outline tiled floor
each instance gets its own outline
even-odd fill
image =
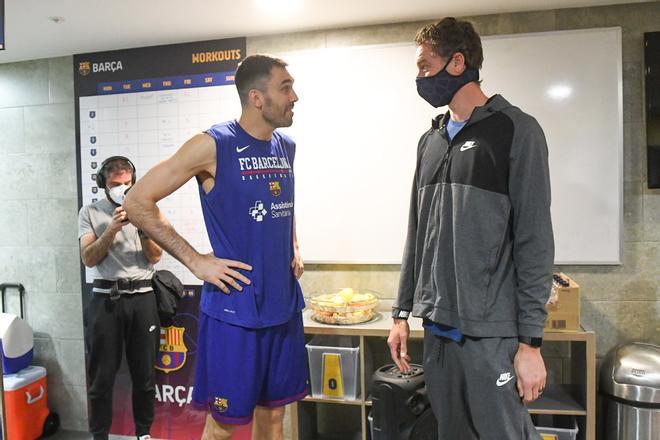
[[[48,440],[91,440],[91,434],[84,432],[79,432],[60,430],[54,436],[48,437]],[[122,440],[135,439],[133,437],[110,435],[108,440]]]
[[[54,435],[47,438],[54,440],[86,440],[91,439],[91,435],[87,433],[68,431],[58,430]]]

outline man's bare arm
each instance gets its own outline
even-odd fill
[[[91,268],[95,266],[105,259],[114,239],[115,234],[112,234],[105,231],[98,239],[93,232],[83,235],[80,239],[80,246],[81,258],[84,265]]]
[[[81,259],[84,265],[91,268],[97,265],[106,257],[118,231],[127,224],[125,211],[121,207],[115,209],[112,220],[104,232],[98,237],[92,232],[83,235],[80,239],[80,247]]]
[[[300,253],[297,236],[295,216],[294,215],[293,222],[293,250],[294,254],[293,258],[291,262],[291,267],[293,271],[294,275],[296,279],[300,279],[304,271],[304,263]]]
[[[162,248],[153,240],[152,240],[141,231],[139,236],[141,243],[143,252],[150,264],[155,264],[159,262],[161,258],[162,254]]]
[[[173,156],[155,166],[130,189],[124,202],[124,207],[132,223],[163,248],[189,268],[199,255],[186,240],[177,233],[166,218],[162,214],[156,203],[171,194],[193,177],[212,165],[215,161],[215,151],[212,139],[207,135],[197,135],[184,144]]]
[[[250,266],[241,262],[216,258],[212,255],[201,255],[175,230],[158,208],[157,202],[171,194],[192,178],[204,173],[214,176],[216,159],[215,142],[209,135],[199,134],[187,141],[173,156],[158,164],[136,183],[128,193],[123,205],[131,222],[164,249],[191,270],[194,275],[201,279],[216,285],[225,293],[229,293],[228,284],[238,290],[243,290],[236,280],[249,284],[249,280],[232,268],[251,270]]]

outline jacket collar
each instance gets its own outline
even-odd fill
[[[475,107],[464,128],[476,123],[487,118],[493,114],[513,106],[508,101],[499,94],[492,95],[483,106]],[[442,132],[446,132],[446,127],[450,117],[450,113],[448,110],[446,113],[437,115],[432,121],[432,129],[438,129]]]

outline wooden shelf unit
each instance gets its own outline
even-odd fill
[[[593,332],[584,330],[571,332],[545,331],[544,344],[556,342],[568,342],[570,347],[571,371],[571,384],[548,384],[543,395],[528,407],[531,414],[546,414],[562,416],[575,416],[579,427],[578,440],[595,440],[596,377],[595,379],[596,361],[595,336]],[[388,360],[389,356],[386,340],[390,330],[391,322],[388,312],[380,312],[376,320],[363,324],[348,326],[338,326],[322,324],[311,319],[311,310],[306,310],[303,315],[306,335],[310,337],[317,335],[359,336],[360,390],[359,398],[355,400],[342,400],[326,398],[313,398],[309,396],[302,401],[291,406],[292,439],[297,440],[313,440],[325,438],[309,432],[310,422],[304,418],[315,417],[319,406],[332,405],[340,405],[349,411],[359,411],[360,426],[355,429],[357,435],[361,430],[361,440],[367,440],[367,418],[371,405],[367,382],[370,378],[374,368],[378,368],[382,364],[370,365],[365,361],[366,353],[378,352],[382,341],[381,359],[384,354]],[[413,352],[415,342],[419,352],[423,338],[422,319],[412,318],[409,321],[411,331],[409,352]],[[419,356],[413,359],[421,362],[421,351]],[[376,343],[375,349],[367,350]]]

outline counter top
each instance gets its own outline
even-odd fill
[[[392,319],[389,311],[377,311],[375,318],[365,323],[350,325],[336,325],[321,323],[312,319],[312,309],[307,309],[303,311],[303,322],[306,334],[328,334],[354,336],[371,336],[388,337],[392,323]],[[543,338],[548,341],[557,341],[584,340],[595,337],[592,331],[546,331]],[[410,327],[410,336],[413,338],[423,338],[423,333],[422,318],[412,317],[408,320]]]

